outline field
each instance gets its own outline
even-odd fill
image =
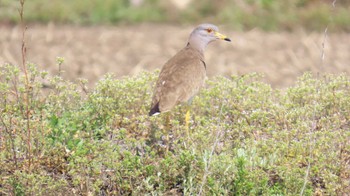
[[[41,68],[55,74],[59,73],[56,63],[56,57],[63,57],[65,60],[61,67],[64,72],[61,76],[74,82],[78,78],[87,78],[91,87],[106,73],[113,73],[118,77],[137,74],[143,71],[153,71],[161,68],[166,61],[186,44],[187,38],[193,27],[189,26],[150,24],[127,26],[92,26],[88,27],[68,26],[57,26],[52,24],[47,26],[37,25],[30,26],[27,33],[28,61],[37,64]],[[264,80],[274,87],[287,87],[295,83],[296,79],[305,72],[322,73],[350,73],[350,54],[350,38],[350,34],[329,31],[326,37],[323,32],[308,32],[304,31],[286,32],[266,32],[258,30],[253,30],[245,32],[237,31],[224,27],[220,30],[232,38],[232,43],[217,42],[210,45],[206,52],[206,59],[208,66],[208,77],[220,75],[224,76],[241,75],[256,72],[264,74]],[[0,33],[0,63],[9,62],[17,65],[20,61],[20,50],[21,32],[17,26],[4,26]],[[325,55],[322,60],[322,51]]]
[[[69,1],[53,0],[48,3],[43,0],[21,1],[1,0],[0,8],[0,195],[213,195],[350,195],[350,63],[349,6],[348,1],[288,0],[284,1],[264,0],[248,0],[195,1],[187,0],[166,1],[154,0],[113,0]],[[153,89],[159,70],[166,61],[184,46],[193,26],[203,20],[218,24],[220,31],[231,38],[233,42],[217,42],[208,46],[206,53],[208,77],[206,85],[188,106],[180,105],[168,113],[150,117],[148,113]],[[186,111],[191,111],[189,123],[184,122]],[[25,21],[28,28],[25,32],[21,27],[21,19]]]

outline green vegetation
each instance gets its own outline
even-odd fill
[[[46,23],[50,21],[61,23],[86,24],[101,24],[132,23],[149,22],[194,23],[211,22],[219,24],[225,24],[236,29],[247,30],[258,27],[267,30],[291,30],[302,27],[311,30],[324,30],[327,25],[335,30],[350,30],[350,6],[349,1],[337,1],[334,8],[331,1],[309,0],[287,0],[283,1],[273,0],[226,0],[216,1],[208,0],[198,1],[192,0],[191,4],[183,9],[177,9],[170,1],[152,0],[146,0],[139,6],[132,5],[129,0],[93,0],[89,1],[79,0],[69,1],[55,0],[51,0],[49,4],[46,0],[31,0],[26,3],[25,19],[31,22],[41,22]],[[0,0],[0,21],[18,22],[17,13],[18,6],[18,1],[8,0]]]
[[[165,130],[165,116],[147,117],[153,87],[157,73],[144,73],[138,76],[115,79],[112,75],[108,75],[97,83],[95,89],[88,90],[85,86],[86,81],[81,79],[75,83],[63,80],[60,76],[50,76],[32,64],[27,64],[25,73],[16,66],[6,64],[0,66],[0,158],[0,193],[6,195],[112,195],[176,194],[195,195],[199,193],[203,195],[297,195],[301,193],[305,195],[321,194],[330,195],[340,195],[350,192],[349,172],[350,146],[350,81],[347,75],[325,75],[316,77],[307,73],[297,81],[295,85],[283,90],[275,89],[260,81],[261,76],[254,74],[245,76],[219,77],[207,81],[207,87],[192,101],[192,119],[188,131],[184,124],[184,107],[177,107],[171,114],[171,130]],[[164,146],[164,138],[170,134],[169,151]],[[42,82],[51,88],[42,88]],[[58,65],[64,59],[58,59]]]
[[[26,46],[23,40],[22,51],[23,67],[7,64],[0,64],[0,195],[160,195],[165,194],[180,195],[344,195],[350,192],[350,80],[348,75],[330,75],[314,76],[308,72],[293,85],[286,89],[273,89],[268,84],[261,82],[261,75],[255,74],[227,78],[219,77],[207,81],[207,87],[193,100],[191,121],[189,127],[184,126],[185,107],[180,106],[170,112],[170,125],[166,124],[165,114],[153,117],[147,116],[151,97],[152,89],[158,73],[143,73],[137,76],[118,79],[109,74],[99,81],[93,89],[89,90],[86,86],[87,81],[83,79],[73,82],[62,79],[61,65],[65,59],[57,57],[57,65],[60,72],[58,76],[50,76],[47,72],[39,70],[35,64],[26,63]],[[274,1],[260,1],[269,6]],[[23,21],[22,12],[24,7],[20,8],[20,17]],[[209,14],[211,9],[205,9]]]

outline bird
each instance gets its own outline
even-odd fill
[[[220,33],[218,27],[212,24],[205,23],[198,26],[192,31],[188,39],[186,46],[165,63],[161,70],[153,92],[151,107],[149,112],[149,116],[153,116],[165,112],[169,111],[179,104],[189,102],[199,91],[204,85],[206,77],[206,65],[204,57],[204,51],[208,44],[216,40],[224,40],[229,42],[232,40],[225,35]],[[186,119],[189,118],[189,114],[186,114]]]

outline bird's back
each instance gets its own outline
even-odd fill
[[[204,84],[206,76],[206,66],[204,62],[204,58],[202,53],[188,45],[180,51],[165,64],[162,69],[155,87],[150,115],[161,112],[167,111],[171,109],[177,104],[182,102],[186,102],[194,96]]]

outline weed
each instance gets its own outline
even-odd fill
[[[21,115],[24,107],[22,100],[25,94],[25,78],[15,65],[1,65],[1,135],[3,139],[1,155],[2,159],[2,193],[19,192],[30,193],[49,186],[53,192],[63,188],[69,192],[82,194],[89,193],[123,194],[166,193],[173,192],[191,194],[197,194],[202,188],[202,194],[262,194],[283,193],[298,194],[304,185],[305,170],[310,162],[309,176],[306,180],[305,193],[310,193],[317,190],[329,194],[348,191],[347,178],[349,174],[344,168],[348,157],[349,125],[349,78],[344,75],[327,75],[317,78],[308,73],[300,78],[296,85],[282,91],[273,89],[268,85],[259,81],[260,76],[252,74],[247,76],[227,78],[219,77],[207,82],[208,86],[194,100],[192,105],[193,113],[189,137],[184,137],[185,129],[182,124],[183,112],[180,105],[173,112],[172,152],[167,154],[159,153],[158,147],[149,144],[149,138],[152,131],[161,132],[164,123],[161,117],[150,119],[147,115],[152,86],[157,74],[145,73],[138,76],[119,79],[114,79],[112,75],[108,75],[103,79],[87,94],[75,84],[37,70],[35,65],[28,65],[28,75],[31,79],[32,93],[30,104],[31,111],[30,126],[32,130],[32,171],[25,170],[27,162],[25,142],[27,138],[25,134],[26,115]],[[51,89],[44,94],[40,84],[41,76],[50,81]],[[223,136],[216,137],[218,130]],[[20,170],[22,175],[13,175]]]

